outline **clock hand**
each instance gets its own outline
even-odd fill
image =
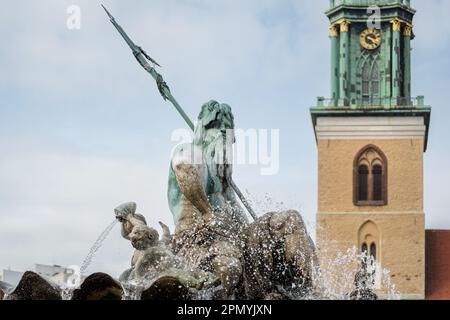
[[[366,38],[366,42],[369,44],[374,44],[375,37],[374,39],[373,35],[367,35]]]

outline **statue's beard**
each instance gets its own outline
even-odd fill
[[[232,151],[233,139],[229,134],[225,134],[217,130],[208,130],[207,135],[209,139],[204,143],[204,151],[203,158],[207,165],[210,176],[213,180],[217,179],[216,183],[220,182],[221,184],[228,183],[232,173],[233,153]]]

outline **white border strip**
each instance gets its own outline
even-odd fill
[[[425,139],[426,129],[423,117],[318,117],[315,129],[318,140],[346,140],[385,139]]]

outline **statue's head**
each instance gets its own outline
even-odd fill
[[[198,119],[197,125],[195,129],[194,142],[198,145],[203,144],[208,135],[208,131],[219,131],[225,134],[231,135],[232,141],[230,142],[234,142],[234,118],[231,107],[226,104],[221,104],[216,101],[212,100],[203,105],[200,113]]]
[[[157,245],[159,240],[159,233],[154,229],[144,225],[136,225],[133,229],[129,236],[133,247],[137,250],[144,250],[148,248],[153,247]]]

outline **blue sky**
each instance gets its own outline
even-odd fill
[[[3,3],[0,13],[0,33],[2,40],[0,55],[0,192],[0,268],[29,269],[36,263],[71,265],[81,263],[91,244],[113,218],[113,208],[123,202],[136,201],[140,211],[153,226],[160,220],[172,222],[166,202],[166,182],[171,150],[175,146],[171,139],[172,130],[186,126],[169,104],[161,99],[152,80],[136,63],[130,52],[107,19],[98,1],[17,0]],[[230,104],[234,111],[237,127],[244,128],[280,129],[280,173],[274,176],[261,176],[259,166],[237,166],[234,179],[243,190],[248,190],[259,214],[281,207],[299,209],[313,230],[316,207],[316,148],[309,110],[318,96],[329,96],[329,52],[328,23],[324,13],[329,1],[283,0],[210,1],[204,0],[177,1],[173,0],[135,1],[104,0],[105,4],[132,38],[163,66],[161,70],[173,93],[191,117],[195,118],[204,102],[213,99]],[[433,106],[429,146],[425,159],[425,187],[427,228],[450,228],[446,199],[450,198],[450,192],[443,183],[450,179],[450,125],[450,111],[447,106],[450,99],[450,20],[446,16],[450,9],[450,2],[443,0],[412,1],[418,12],[415,21],[415,39],[413,43],[413,94],[426,96],[426,102]],[[128,267],[132,252],[130,244],[121,239],[117,227],[106,242],[89,271],[101,270],[115,274]],[[81,30],[68,30],[66,8],[73,3],[81,8]]]

